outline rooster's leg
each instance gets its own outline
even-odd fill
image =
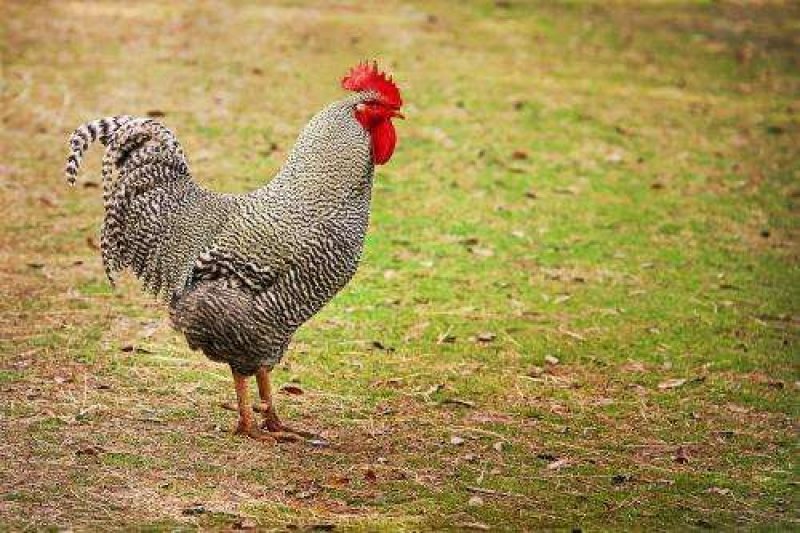
[[[261,427],[266,430],[279,439],[295,440],[308,439],[316,439],[320,437],[309,432],[294,429],[283,424],[277,414],[272,396],[269,370],[262,366],[256,373],[256,378],[258,385],[261,402],[258,410],[262,412],[264,419]]]
[[[236,390],[239,419],[236,434],[244,435],[257,440],[274,440],[271,436],[260,431],[254,421],[249,399],[247,384],[247,377],[232,370]]]

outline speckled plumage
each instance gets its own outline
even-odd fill
[[[197,184],[190,173],[181,145],[169,130],[156,120],[126,116],[103,118],[80,126],[72,136],[66,172],[68,182],[74,183],[83,154],[94,139],[107,146],[102,169],[105,213],[101,236],[101,251],[106,272],[112,283],[116,272],[129,267],[143,282],[146,289],[168,299],[173,325],[184,333],[191,348],[202,350],[211,359],[227,362],[238,374],[251,375],[260,367],[272,368],[281,358],[295,330],[317,312],[351,279],[357,267],[367,229],[374,166],[369,135],[354,116],[355,106],[376,96],[369,92],[359,92],[327,107],[313,118],[303,130],[280,172],[262,188],[242,195],[214,193]]]

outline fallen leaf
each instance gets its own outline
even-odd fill
[[[239,520],[234,524],[235,529],[240,530],[250,530],[255,529],[259,526],[253,519],[247,518],[243,518]]]
[[[505,444],[501,441],[499,441],[495,443],[494,442],[493,447],[496,451],[501,452],[504,450],[505,446]]]
[[[496,336],[493,332],[485,331],[480,333],[476,337],[476,341],[483,343],[487,343],[491,342],[495,340]]]
[[[566,467],[570,465],[570,461],[566,458],[562,458],[549,463],[546,467],[547,470],[559,470]]]
[[[442,404],[449,404],[461,406],[465,407],[474,408],[475,406],[474,402],[457,398],[447,398],[441,401]]]
[[[646,366],[642,362],[636,361],[629,361],[619,368],[624,372],[639,373],[646,372],[647,370]]]
[[[105,451],[105,449],[99,446],[90,445],[84,448],[81,448],[74,453],[79,456],[96,456]]]
[[[527,376],[532,377],[537,377],[541,376],[544,372],[543,368],[538,366],[534,366],[528,371]]]
[[[728,410],[735,413],[744,414],[749,412],[749,408],[730,403],[729,402],[726,406]]]
[[[630,474],[617,474],[611,477],[611,483],[614,485],[619,485],[631,481],[634,477]]]
[[[576,195],[578,193],[578,189],[577,188],[573,186],[574,187],[561,187],[555,188],[554,187],[553,192],[560,194],[572,195]]]
[[[40,196],[38,199],[40,203],[44,206],[50,208],[55,207],[59,204],[56,201],[49,197],[45,196]]]
[[[585,337],[578,333],[559,327],[558,331],[570,337],[580,341],[585,341]]]
[[[301,395],[305,392],[299,387],[295,385],[287,384],[283,384],[279,390],[284,393],[292,395]]]
[[[559,360],[559,359],[549,354],[544,357],[544,362],[550,365],[558,365],[560,361]]]
[[[394,347],[384,345],[381,341],[375,340],[371,341],[371,346],[376,349],[391,352],[395,351]]]
[[[679,446],[676,451],[674,459],[675,462],[681,464],[687,464],[690,460],[689,456],[688,451],[684,446]]]
[[[346,476],[337,474],[329,477],[327,482],[332,485],[340,487],[348,485],[350,482],[350,478]]]
[[[401,387],[403,383],[403,379],[395,377],[383,380],[378,380],[372,383],[373,386],[384,386],[390,388],[397,388]]]
[[[198,503],[183,509],[182,512],[183,515],[192,516],[200,515],[206,513],[206,509],[203,504]]]
[[[456,436],[452,436],[450,439],[450,444],[457,446],[459,446],[463,445],[465,441],[462,437]]]
[[[120,351],[125,352],[133,352],[138,353],[149,354],[154,353],[150,350],[140,346],[136,346],[131,344],[127,344],[120,347]]]
[[[444,384],[440,383],[439,383],[432,385],[424,394],[425,396],[429,396],[438,392],[444,389]]]
[[[526,151],[519,149],[518,150],[514,150],[512,153],[512,159],[517,160],[524,160],[528,158],[528,155]]]
[[[494,250],[489,247],[478,247],[477,246],[469,248],[470,253],[477,256],[482,257],[492,257],[494,254]]]
[[[443,333],[437,337],[437,344],[453,343],[457,340],[456,336],[449,333]]]
[[[460,529],[470,530],[485,531],[489,531],[492,529],[489,525],[477,522],[471,522],[467,523],[459,523],[455,525]]]
[[[152,337],[158,330],[161,325],[161,321],[152,321],[144,324],[144,326],[139,334],[142,339],[147,339]]]
[[[367,481],[372,483],[377,482],[377,476],[376,472],[372,469],[371,468],[367,468],[364,473],[364,477]]]
[[[675,378],[673,379],[669,379],[662,382],[657,385],[658,389],[665,390],[670,389],[677,388],[684,385],[687,381],[687,379],[679,378]]]
[[[423,336],[424,333],[430,325],[430,322],[419,322],[410,327],[404,338],[406,342],[419,339]]]
[[[484,499],[477,495],[474,495],[469,498],[468,503],[469,506],[476,507],[484,505]]]
[[[711,487],[706,491],[709,493],[714,494],[725,495],[729,495],[732,491],[728,488],[723,488],[717,487],[713,486],[715,487]]]

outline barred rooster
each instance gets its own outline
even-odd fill
[[[260,440],[305,439],[312,435],[286,426],[277,417],[270,389],[270,370],[281,360],[295,331],[347,284],[356,271],[368,225],[374,166],[389,161],[397,140],[392,118],[401,117],[402,96],[393,81],[372,64],[362,63],[351,69],[340,84],[353,94],[324,108],[306,125],[277,175],[263,187],[246,194],[221,194],[202,188],[192,177],[181,144],[164,125],[152,119],[123,116],[102,118],[82,125],[71,135],[66,180],[74,185],[84,154],[91,142],[98,140],[107,148],[102,163],[103,196],[105,213],[100,240],[103,264],[112,286],[117,272],[130,267],[148,291],[168,301],[171,321],[185,336],[190,348],[202,350],[210,359],[231,365],[240,415],[236,432]],[[247,393],[247,378],[255,374],[261,402],[258,410],[264,415],[260,430],[255,422]]]

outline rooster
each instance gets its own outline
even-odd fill
[[[155,119],[126,116],[106,117],[83,124],[72,134],[65,172],[68,183],[74,185],[86,149],[96,139],[106,146],[102,164],[104,215],[100,241],[103,264],[112,287],[117,273],[129,267],[148,291],[168,302],[171,323],[184,335],[191,349],[200,350],[210,359],[230,365],[235,386],[239,418],[236,433],[260,440],[307,439],[313,435],[285,426],[276,414],[270,386],[270,372],[281,360],[294,333],[347,284],[357,270],[368,225],[374,167],[390,161],[397,141],[392,119],[401,117],[402,98],[396,84],[372,62],[355,65],[340,82],[343,88],[353,93],[321,110],[306,125],[277,175],[263,187],[245,194],[220,194],[202,187],[193,179],[180,143],[169,129]],[[255,374],[263,419],[261,427],[255,422],[247,391],[247,379]]]

